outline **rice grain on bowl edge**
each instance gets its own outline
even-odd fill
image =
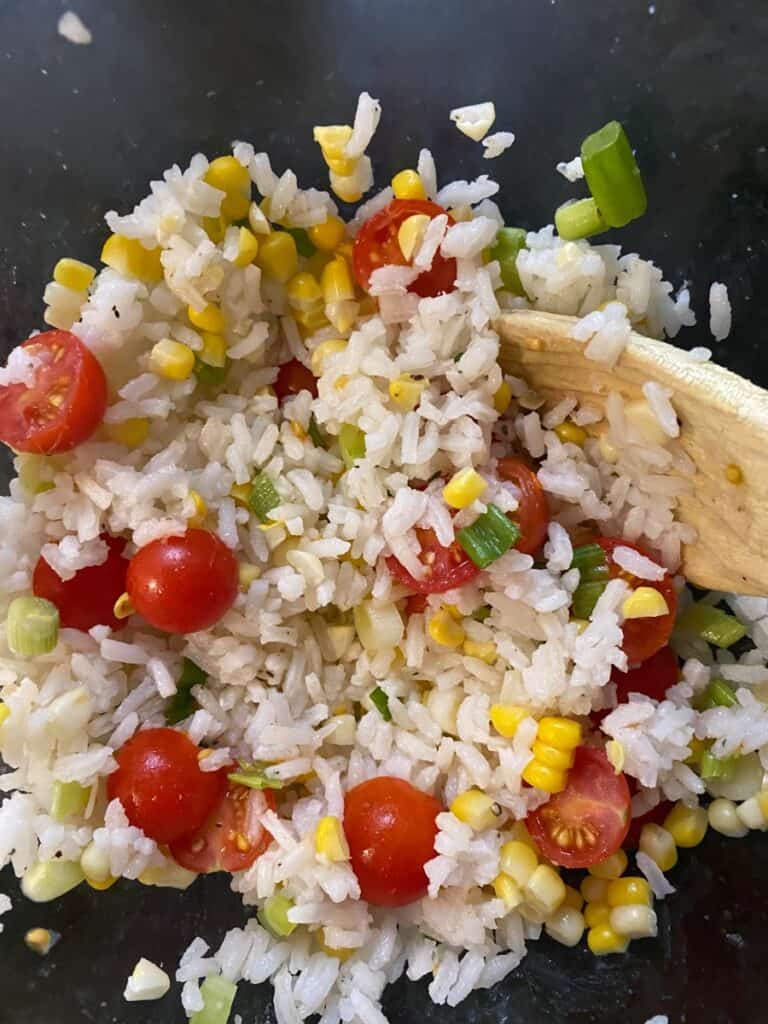
[[[215,952],[192,935],[175,974],[188,1017],[220,1007],[217,1023],[226,1021],[236,983],[272,981],[277,1020],[289,1024],[318,1013],[323,1024],[380,1024],[383,988],[399,977],[428,978],[432,1001],[452,1006],[513,972],[540,934],[604,955],[657,931],[652,901],[673,891],[663,873],[712,826],[727,836],[768,827],[761,772],[768,766],[768,599],[712,596],[695,603],[678,572],[681,546],[695,538],[675,517],[686,469],[672,395],[650,383],[638,403],[611,394],[605,414],[566,393],[553,405],[501,371],[493,322],[502,309],[532,307],[581,317],[574,334],[597,361],[615,362],[633,329],[669,338],[694,321],[686,288],[676,294],[655,265],[615,246],[559,238],[552,229],[506,235],[489,177],[442,186],[429,150],[342,226],[331,194],[300,187],[290,169],[277,176],[266,154],[238,141],[230,158],[172,167],[130,215],[106,214],[111,232],[101,272],[63,260],[46,291],[46,323],[78,337],[103,366],[111,390],[102,425],[68,452],[18,455],[10,496],[0,499],[0,586],[7,623],[0,642],[0,753],[12,770],[1,777],[0,864],[10,862],[28,897],[49,900],[83,881],[102,889],[120,878],[187,888],[198,871],[180,865],[179,840],[145,835],[119,797],[122,757],[144,730],[174,728],[198,748],[194,770],[209,781],[224,773],[254,813],[237,850],[259,841],[259,855],[231,877],[248,911]],[[78,628],[59,604],[62,625],[29,657],[18,599],[40,591],[40,572],[68,583],[193,529],[207,532],[236,566],[240,588],[221,616],[206,628],[163,632],[110,596],[108,624]],[[374,778],[405,780],[440,809],[418,897],[398,907],[365,901],[347,794]],[[352,127],[315,130],[338,197],[356,203],[373,183],[366,150],[382,111],[363,93]],[[369,296],[355,284],[367,222],[390,216],[392,198],[415,201],[407,235],[368,271]],[[584,778],[581,763],[600,764],[609,823],[567,821],[568,797]],[[41,368],[38,346],[11,354],[2,387],[30,388]],[[566,888],[555,865],[578,863],[586,843],[598,851],[579,892]],[[640,842],[639,875],[626,875],[627,778]],[[417,283],[456,261],[448,292],[421,296]],[[712,332],[725,333],[727,293],[712,285]],[[752,642],[738,658],[729,647],[745,634]]]

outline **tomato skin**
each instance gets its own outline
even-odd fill
[[[631,818],[629,829],[624,844],[625,849],[632,850],[639,848],[640,834],[644,825],[650,823],[662,825],[673,805],[670,801],[662,800],[661,802],[640,816]],[[633,796],[639,791],[640,785],[633,777],[627,776],[630,792]]]
[[[129,564],[126,583],[126,589],[137,612],[158,629],[173,633],[187,633],[205,629],[217,622],[234,602],[238,592],[238,567],[233,553],[217,536],[203,529],[189,529],[181,536],[170,536],[151,542],[136,553]]]
[[[423,614],[426,610],[428,604],[427,595],[420,593],[415,593],[408,596],[406,600],[405,611],[408,616],[419,614]]]
[[[436,816],[444,810],[439,801],[399,778],[383,776],[359,784],[346,794],[343,825],[351,854],[351,864],[360,884],[362,898],[375,905],[393,907],[402,906],[421,898],[427,892],[428,880],[423,867],[434,855],[434,844],[437,831]]]
[[[116,631],[124,627],[127,620],[115,618],[112,607],[126,589],[126,576],[129,562],[123,557],[125,540],[102,533],[101,538],[106,542],[108,549],[107,559],[101,564],[80,569],[70,580],[62,580],[41,555],[33,572],[32,586],[34,595],[49,600],[58,608],[61,626],[86,631],[97,625],[106,625]]]
[[[677,657],[671,647],[667,646],[662,648],[645,661],[623,673],[614,667],[611,674],[611,680],[616,686],[617,703],[626,703],[630,693],[643,694],[657,701],[664,700],[667,690],[678,682],[679,673]],[[593,723],[599,726],[602,721],[613,709],[604,709],[589,713]]]
[[[281,404],[287,397],[299,394],[303,390],[309,391],[315,399],[318,395],[317,380],[310,370],[295,358],[279,366],[278,374],[273,386],[276,396]]]
[[[18,452],[41,454],[53,454],[69,451],[90,437],[103,420],[107,404],[107,381],[101,365],[87,347],[74,335],[67,331],[52,330],[33,337],[23,343],[24,348],[43,362],[35,371],[34,383],[29,387],[20,383],[0,387],[0,440]],[[56,404],[50,402],[49,397],[56,397]]]
[[[399,561],[395,556],[387,556],[386,563],[389,571],[398,581],[418,594],[442,593],[460,586],[476,578],[481,572],[455,540],[449,547],[444,547],[438,540],[434,530],[417,528],[417,533],[421,546],[421,560],[427,567],[426,576],[417,580]]]
[[[219,797],[226,780],[221,772],[202,773],[199,766],[199,749],[185,734],[169,728],[150,728],[134,735],[114,754],[119,768],[109,776],[107,782],[108,798],[119,800],[131,824],[159,843],[170,843],[199,826],[206,818]]]
[[[517,550],[530,555],[535,555],[546,541],[550,517],[546,495],[534,471],[521,459],[514,457],[508,457],[498,461],[497,471],[500,479],[513,483],[520,491],[521,495],[517,511],[508,515],[519,525],[521,535],[515,546]]]
[[[266,810],[274,810],[276,805],[272,790],[258,790],[226,782],[226,773],[236,770],[235,764],[222,769],[225,782],[217,800],[207,817],[196,830],[181,837],[170,845],[171,856],[184,868],[199,873],[210,873],[220,871],[232,872],[246,870],[271,844],[271,836],[261,824],[261,818]]]
[[[663,580],[656,581],[641,580],[623,570],[613,562],[612,553],[618,546],[627,547],[654,561],[653,557],[639,545],[617,538],[596,537],[595,542],[601,546],[605,552],[608,560],[610,578],[623,578],[634,588],[641,586],[652,587],[660,592],[668,605],[669,612],[665,615],[652,618],[630,619],[623,623],[623,648],[630,666],[637,665],[645,661],[667,644],[675,623],[677,598],[672,579],[666,570]]]
[[[583,868],[598,863],[618,850],[624,841],[630,824],[631,802],[629,786],[623,773],[616,775],[603,750],[581,746],[576,751],[573,765],[568,774],[568,781],[565,790],[551,796],[545,804],[530,813],[526,819],[527,827],[544,855],[555,864],[570,868]],[[560,845],[554,838],[555,831],[561,839],[563,827],[573,831],[565,845]],[[582,830],[582,845],[577,844],[575,831]]]
[[[406,200],[396,199],[364,223],[354,243],[352,262],[354,275],[360,286],[368,291],[372,272],[385,265],[408,265],[397,238],[399,228],[406,219],[415,214],[425,214],[431,218],[447,213],[441,206],[427,200]],[[433,297],[452,290],[456,280],[457,266],[455,259],[443,257],[438,251],[434,257],[431,269],[423,273],[408,287],[409,291],[422,297]],[[449,226],[456,222],[447,214]]]

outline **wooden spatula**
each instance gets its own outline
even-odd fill
[[[585,357],[582,344],[569,337],[575,318],[524,310],[504,314],[495,324],[501,338],[500,363],[506,372],[525,378],[534,390],[548,397],[570,393],[601,407],[612,390],[631,400],[642,396],[641,387],[647,381],[655,381],[674,390],[672,401],[681,424],[680,444],[696,466],[692,492],[679,500],[679,519],[697,529],[698,541],[684,549],[683,570],[688,580],[700,587],[751,595],[768,595],[768,392],[718,365],[692,361],[685,351],[634,333],[629,344],[613,369]],[[730,464],[741,468],[742,483],[730,483],[725,473]]]

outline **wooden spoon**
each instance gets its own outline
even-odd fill
[[[603,408],[609,391],[616,391],[626,399],[638,399],[644,382],[655,381],[674,390],[672,401],[681,424],[680,445],[696,466],[692,493],[679,498],[678,518],[696,529],[699,539],[683,550],[683,571],[689,581],[703,588],[750,595],[768,595],[768,392],[716,364],[696,362],[682,349],[633,333],[629,344],[613,368],[585,357],[582,344],[569,336],[576,318],[519,309],[502,315],[494,325],[501,336],[500,363],[506,372],[525,378],[534,390],[547,397],[569,393]],[[742,483],[730,483],[725,472],[729,465],[740,467]]]

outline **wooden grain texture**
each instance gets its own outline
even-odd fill
[[[682,349],[634,333],[627,348],[613,369],[584,357],[582,344],[569,337],[575,318],[522,310],[504,314],[495,325],[502,339],[500,361],[505,371],[525,378],[535,390],[547,395],[570,393],[602,406],[611,389],[630,399],[641,397],[642,384],[651,379],[674,390],[672,401],[681,423],[680,444],[696,466],[693,493],[680,499],[679,518],[697,529],[698,541],[684,549],[683,568],[687,578],[700,587],[753,595],[768,595],[768,392],[718,365],[693,361]],[[725,469],[730,463],[742,467],[743,484],[729,484]]]

